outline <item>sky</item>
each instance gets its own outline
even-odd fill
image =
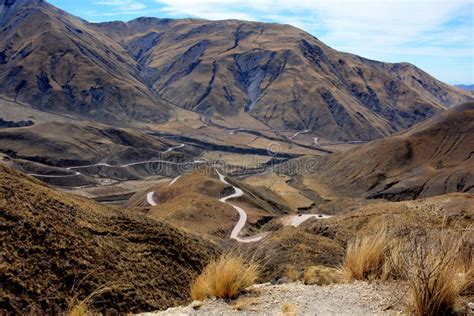
[[[440,80],[453,84],[474,84],[474,0],[225,0],[79,0],[47,0],[53,5],[91,22],[100,22],[116,20],[128,21],[141,16],[165,18],[181,18],[190,17],[214,20],[227,19],[235,19],[290,24],[308,32],[335,49],[356,54],[367,58],[389,62],[410,62],[426,71]]]

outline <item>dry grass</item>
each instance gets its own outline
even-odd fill
[[[387,229],[384,227],[376,233],[372,235],[358,236],[353,242],[349,243],[346,252],[346,256],[342,267],[342,271],[345,278],[349,280],[372,280],[378,278],[382,278],[386,273],[386,269],[385,260],[387,256],[389,248],[389,239],[387,233]]]
[[[261,304],[261,302],[258,298],[252,297],[242,297],[237,300],[232,307],[232,309],[236,310],[241,311],[251,308],[253,306]]]
[[[81,301],[79,301],[75,297],[71,302],[67,314],[67,315],[72,316],[84,316],[99,315],[99,313],[95,312],[92,307],[95,298],[106,292],[109,292],[120,287],[117,285],[105,285],[98,288],[94,291],[91,294]]]
[[[310,285],[316,284],[321,286],[324,285],[328,285],[338,283],[342,283],[343,279],[342,273],[340,269],[333,268],[321,266],[311,266],[305,268],[303,279],[305,284]]]
[[[260,265],[252,260],[248,260],[241,255],[230,253],[226,253],[217,259],[212,261],[206,266],[202,272],[191,286],[190,293],[193,300],[202,300],[209,297],[227,298],[226,299],[237,297],[246,287],[254,284],[258,278],[260,273]]]
[[[290,280],[293,282],[294,282],[298,281],[300,277],[300,272],[294,267],[296,266],[291,265],[289,266],[288,266],[285,272],[285,276]]]
[[[466,249],[466,239],[462,236],[456,235],[446,231],[442,231],[434,242],[425,235],[411,237],[403,250],[403,266],[399,268],[408,282],[409,292],[406,304],[407,313],[418,315],[442,315],[453,314],[460,310],[461,304],[460,296],[462,292],[472,287],[474,277],[472,255],[472,249]]]
[[[296,305],[291,303],[284,303],[282,306],[281,314],[279,315],[284,316],[296,316],[297,314],[297,312]]]

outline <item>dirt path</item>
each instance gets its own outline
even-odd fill
[[[192,162],[186,162],[180,163],[172,162],[164,160],[154,160],[148,160],[137,162],[120,165],[112,165],[105,163],[100,163],[85,165],[68,167],[64,170],[70,171],[74,170],[99,166],[105,167],[116,168],[124,168],[137,165],[148,163],[166,163],[174,165],[193,164],[207,163],[203,160],[196,160]],[[77,176],[83,174],[78,171],[73,171],[73,174],[65,175],[55,175],[39,174],[29,173],[28,175],[41,178],[59,178],[72,177]],[[181,148],[185,146],[184,144],[180,144],[179,146],[171,147],[162,152],[166,153],[176,149]]]
[[[227,196],[220,199],[220,202],[225,203],[231,206],[238,211],[239,215],[239,219],[232,231],[230,238],[238,241],[244,243],[250,243],[259,241],[265,237],[269,233],[265,233],[252,237],[240,238],[239,235],[241,231],[245,225],[247,220],[247,213],[241,208],[237,206],[227,202],[228,199],[236,198],[241,196],[245,193],[239,188],[230,184],[225,180],[225,176],[220,173],[220,172],[216,170],[220,181],[225,184],[232,186],[235,192],[232,194]]]
[[[295,134],[289,137],[290,140],[294,138],[300,134],[308,133],[310,130],[304,130],[302,131],[296,132]]]
[[[285,305],[290,306],[296,314],[285,314],[289,315],[356,315],[360,316],[373,315],[394,315],[398,311],[390,308],[395,305],[398,309],[402,308],[397,303],[401,293],[395,293],[395,286],[387,284],[369,284],[361,281],[349,284],[342,284],[325,286],[307,285],[300,283],[294,283],[279,285],[265,285],[258,288],[258,292],[246,294],[234,302],[227,303],[222,300],[209,300],[202,302],[193,302],[190,306],[173,308],[161,312],[141,314],[146,316],[197,315],[277,315],[286,315],[282,313]]]
[[[146,196],[147,203],[152,206],[156,206],[158,204],[154,201],[153,194],[154,196],[154,191],[150,191],[152,192],[148,192]]]
[[[304,222],[312,218],[321,219],[327,219],[333,217],[333,216],[321,214],[301,214],[297,215],[292,215],[282,218],[282,221],[283,225],[288,226],[292,226],[297,227],[303,223]]]
[[[154,199],[153,197],[155,192],[153,191],[151,191],[147,193],[146,198],[148,204],[152,206],[156,206],[157,204]],[[172,180],[172,181],[167,185],[170,186],[177,182],[181,176],[181,174],[173,179]]]

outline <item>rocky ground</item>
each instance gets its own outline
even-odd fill
[[[392,284],[371,284],[364,282],[357,282],[349,284],[338,284],[326,286],[308,285],[298,282],[289,284],[273,285],[268,284],[255,286],[246,294],[234,301],[212,300],[201,302],[196,301],[189,305],[184,307],[171,308],[165,311],[142,314],[143,316],[164,315],[392,315],[401,313],[402,308],[401,301],[403,291]]]

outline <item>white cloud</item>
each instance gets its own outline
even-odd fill
[[[130,0],[100,0],[98,1],[94,1],[94,4],[99,5],[105,5],[113,7],[117,10],[123,12],[127,11],[127,12],[131,11],[132,12],[141,10],[146,8],[147,7],[143,3]]]
[[[404,53],[423,54],[438,54],[455,57],[473,55],[473,0],[361,0],[301,0],[297,1],[279,0],[154,0],[164,6],[163,11],[172,16],[190,16],[215,20],[233,18],[248,20],[263,20],[290,24],[302,28],[316,36],[335,48],[345,50],[372,58],[384,57],[390,51],[400,56]],[[467,15],[467,23],[451,26],[446,24],[460,15]]]

